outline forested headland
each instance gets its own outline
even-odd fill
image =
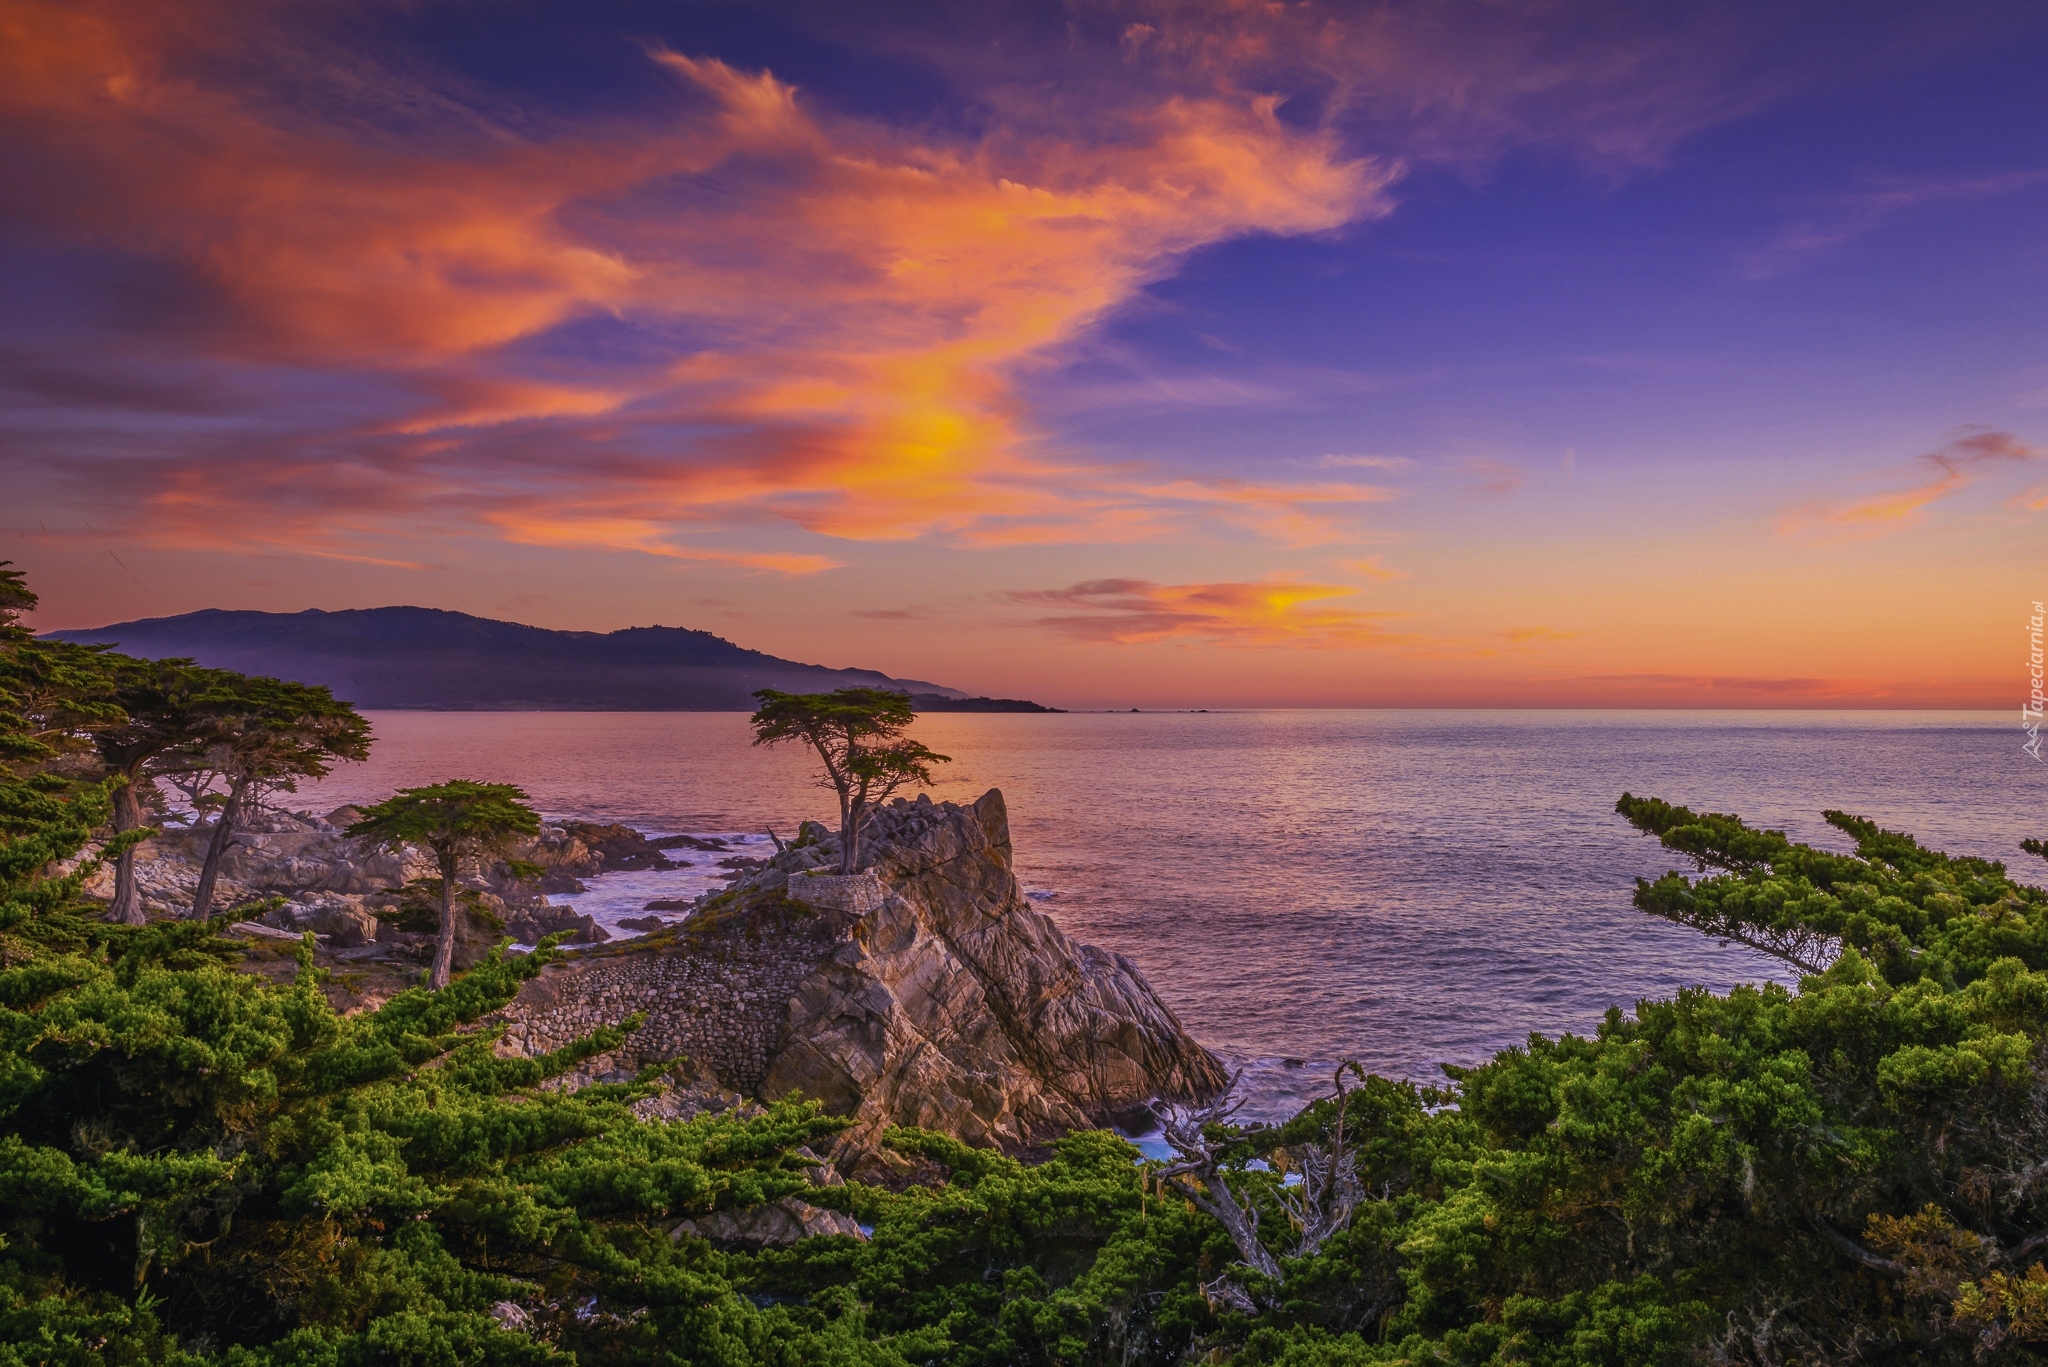
[[[2048,895],[1992,861],[1948,857],[1848,813],[1826,814],[1853,853],[1824,851],[1724,816],[1624,794],[1617,814],[1694,867],[1636,888],[1641,910],[1778,956],[1800,981],[1642,1002],[1585,1037],[1539,1038],[1428,1086],[1344,1070],[1327,1098],[1282,1126],[1239,1125],[1223,1106],[1165,1116],[1176,1158],[1151,1162],[1111,1132],[1075,1132],[1049,1151],[1012,1157],[922,1130],[888,1132],[909,1181],[827,1181],[816,1155],[846,1123],[801,1100],[671,1122],[641,1104],[662,1085],[659,1065],[628,1081],[565,1086],[580,1062],[615,1046],[634,1018],[543,1057],[504,1057],[484,1022],[557,953],[493,954],[440,989],[409,989],[369,1012],[336,1013],[306,943],[293,982],[243,972],[246,948],[223,930],[255,908],[200,906],[161,920],[81,895],[95,861],[117,863],[159,817],[144,788],[177,773],[212,821],[370,743],[350,708],[301,687],[32,638],[16,621],[35,601],[17,574],[0,568],[0,1363],[533,1364],[1571,1364],[2031,1361],[2048,1336]],[[753,1250],[706,1241],[708,1217],[792,1196],[850,1217],[864,1230]]]

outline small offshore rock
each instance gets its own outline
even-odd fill
[[[649,846],[658,850],[684,848],[708,852],[722,851],[729,848],[728,842],[718,837],[700,837],[688,835],[675,835],[655,838],[648,841]]]

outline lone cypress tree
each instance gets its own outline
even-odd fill
[[[824,764],[820,785],[833,788],[838,796],[841,820],[841,874],[852,874],[858,867],[858,834],[869,813],[905,783],[931,784],[931,766],[951,759],[901,735],[915,717],[907,694],[873,688],[851,687],[820,694],[792,694],[766,688],[752,694],[762,704],[752,716],[756,746],[796,741],[811,746]]]
[[[526,805],[527,793],[513,785],[454,780],[439,784],[405,790],[363,812],[362,819],[350,826],[347,833],[399,850],[408,845],[422,845],[434,853],[440,868],[442,911],[436,952],[429,984],[434,989],[446,988],[452,977],[452,960],[456,934],[456,887],[460,860],[500,852],[520,837],[539,834],[539,815]]]

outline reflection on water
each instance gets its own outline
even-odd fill
[[[1622,790],[1738,813],[1820,844],[1847,847],[1818,813],[1843,806],[1954,852],[2017,861],[2020,838],[2039,834],[2047,768],[2026,758],[2004,714],[1461,712],[928,715],[914,733],[954,759],[936,796],[961,801],[997,785],[1008,795],[1021,879],[1070,933],[1132,957],[1199,1038],[1243,1065],[1266,1114],[1327,1088],[1332,1062],[1352,1056],[1383,1073],[1435,1079],[1439,1062],[1471,1062],[1530,1033],[1592,1030],[1606,1010],[1698,982],[1717,989],[1774,975],[1772,962],[1641,915],[1628,904],[1634,880],[1678,863],[1611,813]],[[453,776],[520,783],[547,813],[625,821],[655,832],[791,833],[800,819],[836,816],[796,751],[752,749],[743,714],[382,713],[373,759],[338,773],[301,801],[323,808]],[[654,880],[708,877],[702,870],[599,878],[583,907],[614,923]]]

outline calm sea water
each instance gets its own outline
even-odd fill
[[[924,716],[914,734],[953,759],[935,797],[968,801],[993,785],[1006,792],[1022,881],[1069,933],[1132,957],[1200,1040],[1245,1066],[1257,1113],[1282,1113],[1325,1086],[1334,1061],[1353,1057],[1386,1074],[1435,1079],[1440,1062],[1472,1062],[1531,1033],[1588,1032],[1608,1009],[1698,983],[1717,989],[1777,976],[1774,962],[1642,915],[1629,906],[1634,877],[1659,875],[1679,863],[1611,812],[1623,790],[1745,816],[1821,845],[1848,848],[1819,812],[1842,806],[1950,851],[2003,859],[2037,882],[2017,841],[2048,834],[2048,768],[2023,755],[2012,718],[1984,713],[1292,712]],[[379,713],[374,755],[300,795],[318,809],[452,777],[520,783],[547,813],[615,820],[662,832],[789,834],[801,818],[832,819],[837,808],[796,751],[752,749],[743,714]],[[574,902],[611,923],[653,897],[694,894],[716,871],[703,864],[683,873],[610,876]]]

